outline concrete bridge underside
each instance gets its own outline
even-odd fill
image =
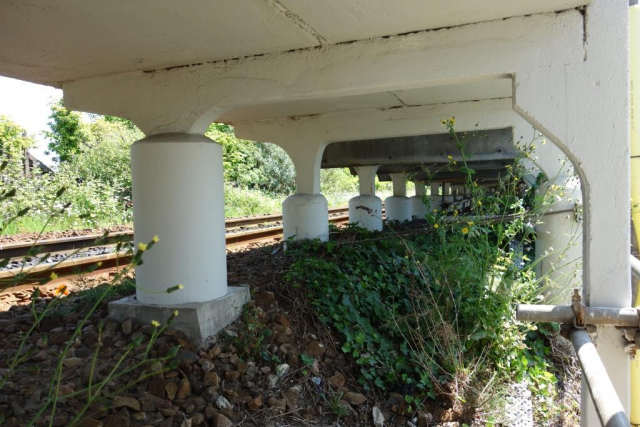
[[[139,317],[179,309],[192,317],[183,327],[202,340],[238,315],[222,308],[246,298],[246,290],[227,288],[224,234],[222,155],[220,146],[202,136],[212,121],[233,124],[238,137],[276,143],[289,152],[297,171],[297,194],[284,201],[285,227],[300,237],[326,237],[326,201],[320,193],[319,177],[325,148],[339,141],[362,141],[447,133],[440,121],[455,116],[457,131],[512,129],[513,140],[531,140],[536,129],[553,143],[543,146],[531,163],[561,183],[569,179],[570,168],[558,165],[557,158],[566,156],[579,174],[584,207],[583,270],[584,302],[593,306],[628,307],[631,303],[629,268],[629,220],[628,1],[544,0],[533,2],[494,0],[483,2],[409,0],[405,2],[334,0],[326,2],[282,0],[192,1],[187,3],[162,0],[87,2],[76,0],[21,0],[0,4],[0,74],[62,88],[68,108],[132,119],[148,136],[132,146],[134,221],[137,241],[144,242],[159,234],[161,241],[137,270],[138,299],[126,308]],[[629,408],[629,360],[620,331],[600,326],[597,338],[599,351],[625,407]],[[393,167],[404,163],[359,165],[356,157],[351,165],[361,168],[361,195],[368,197],[376,166]],[[583,425],[599,425],[590,399],[583,399]],[[169,295],[161,291],[182,282],[186,289]]]

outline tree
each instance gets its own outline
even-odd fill
[[[290,195],[295,189],[295,169],[292,161],[283,149],[271,143],[261,143],[239,139],[235,137],[232,126],[214,123],[209,128],[206,135],[221,144],[223,148],[224,177],[226,182],[230,183],[237,187],[260,190],[273,195]]]
[[[80,113],[69,110],[65,108],[61,99],[51,105],[51,113],[48,124],[50,131],[45,131],[45,135],[52,140],[48,145],[48,149],[57,155],[57,160],[61,162],[68,162],[75,154],[79,153],[81,145],[87,140],[87,133],[81,117]]]
[[[28,137],[26,131],[7,117],[3,115],[0,115],[0,155],[3,157],[9,157],[20,160],[24,154],[24,150],[33,146],[34,142],[32,138]]]

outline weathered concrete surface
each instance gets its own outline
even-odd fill
[[[153,319],[165,325],[170,316],[177,310],[179,314],[173,322],[171,327],[183,332],[196,343],[200,343],[217,333],[235,320],[239,318],[243,307],[250,299],[250,293],[249,286],[230,286],[226,295],[210,301],[173,305],[164,305],[144,304],[137,300],[135,296],[131,296],[109,303],[109,317],[118,321],[130,318],[141,324],[150,324]]]
[[[458,162],[462,161],[462,155],[455,142],[447,132],[437,134],[336,142],[328,145],[324,151],[321,164],[323,168],[351,167],[377,165],[385,166],[406,164],[411,165],[448,163],[449,156]],[[474,138],[470,140],[465,149],[467,159],[477,162],[511,160],[518,155],[519,151],[513,142],[513,132],[511,128],[480,130]],[[462,132],[458,132],[457,136],[461,141],[464,137]]]

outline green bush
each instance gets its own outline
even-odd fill
[[[131,177],[129,155],[129,145],[141,136],[140,132],[129,128],[121,123],[113,123],[100,118],[87,125],[83,129],[84,143],[80,146],[61,163],[55,173],[48,174],[35,170],[29,177],[23,174],[24,150],[5,150],[1,160],[8,162],[0,177],[3,187],[15,189],[16,193],[15,198],[0,203],[3,214],[0,222],[4,223],[9,218],[17,214],[16,209],[28,207],[29,211],[6,228],[5,233],[12,233],[38,230],[47,222],[47,229],[59,229],[102,226],[131,222]],[[21,141],[24,131],[5,118],[0,124],[0,135],[3,147],[30,145]],[[62,209],[66,211],[48,222],[47,216],[51,209]],[[59,198],[54,197],[57,190],[64,187],[68,190]],[[79,218],[80,213],[87,213],[83,218]]]
[[[467,185],[472,195],[472,211],[469,217],[461,218],[457,210],[431,212],[427,217],[430,228],[424,233],[412,232],[403,237],[392,230],[381,234],[353,228],[343,232],[336,240],[325,243],[314,241],[297,245],[289,252],[293,262],[287,277],[293,286],[303,288],[322,321],[340,334],[343,340],[342,349],[359,367],[359,382],[365,388],[373,387],[404,393],[408,404],[437,396],[450,396],[454,410],[464,411],[482,404],[488,391],[495,394],[513,381],[527,381],[535,395],[537,416],[543,418],[552,416],[554,374],[548,357],[547,332],[515,320],[515,303],[535,303],[543,290],[534,272],[537,263],[529,259],[534,237],[532,228],[562,189],[554,187],[543,193],[522,194],[517,184],[525,172],[519,161],[509,169],[495,191],[490,193],[477,186],[473,179],[474,171],[467,167]],[[523,157],[531,156],[532,146],[523,146]],[[454,140],[463,154],[466,142]],[[454,123],[447,122],[452,134]]]

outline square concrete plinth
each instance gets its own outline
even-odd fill
[[[179,314],[170,327],[183,332],[195,343],[199,344],[214,335],[240,317],[243,307],[250,299],[249,286],[230,286],[226,295],[217,299],[200,303],[192,303],[168,306],[145,304],[138,301],[134,295],[109,303],[109,317],[119,322],[131,317],[137,324],[150,324],[153,319],[165,325],[174,310],[178,310]]]

